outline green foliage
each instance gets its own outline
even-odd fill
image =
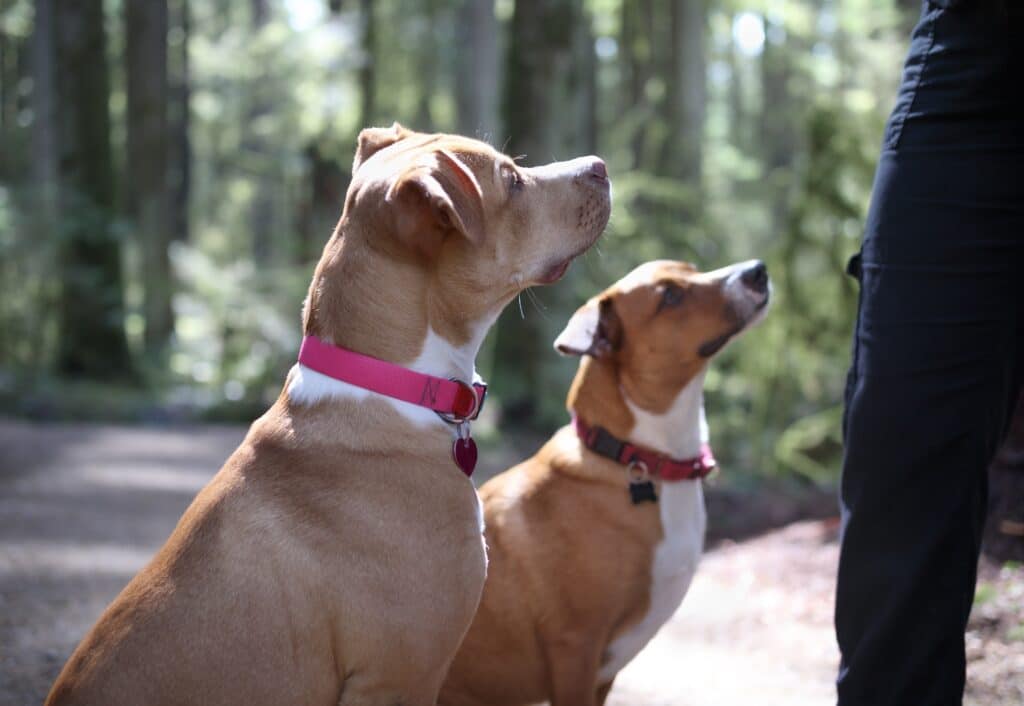
[[[309,274],[306,267],[284,266],[257,268],[251,260],[239,260],[231,264],[218,263],[196,247],[180,246],[173,250],[173,260],[184,289],[177,299],[177,341],[168,367],[178,400],[191,398],[202,406],[223,407],[223,403],[238,403],[247,409],[263,405],[280,391],[282,371],[290,366],[300,341],[299,304],[304,296]]]
[[[706,23],[707,77],[702,173],[699,181],[667,176],[663,158],[673,132],[666,119],[667,69],[664,22],[621,47],[623,0],[586,0],[583,16],[596,43],[597,147],[613,177],[615,200],[609,231],[562,284],[523,295],[523,315],[538,319],[546,387],[534,424],[545,429],[564,422],[563,400],[577,362],[557,357],[548,345],[578,304],[646,259],[686,259],[708,269],[751,258],[766,260],[776,289],[766,322],[717,358],[706,381],[713,439],[724,466],[766,473],[794,473],[819,481],[834,477],[839,446],[840,405],[857,293],[843,269],[859,240],[884,118],[893,97],[906,37],[896,4],[885,0],[805,0],[746,2],[711,0]],[[299,311],[313,263],[343,205],[334,194],[333,215],[310,217],[314,204],[312,152],[335,168],[343,188],[360,120],[360,66],[373,61],[376,86],[374,122],[401,121],[419,129],[454,130],[458,71],[464,49],[454,41],[463,3],[436,1],[415,6],[392,0],[375,2],[376,46],[360,46],[360,3],[345,3],[337,16],[316,0],[269,0],[266,21],[255,23],[250,2],[192,3],[190,50],[192,186],[189,214],[191,241],[174,245],[176,332],[166,361],[142,361],[140,382],[152,400],[229,416],[250,414],[276,396],[300,338]],[[56,235],[39,225],[31,186],[30,121],[22,128],[2,124],[0,181],[0,389],[43,387],[59,337],[52,309],[61,285],[53,279]],[[139,236],[124,222],[126,331],[138,357],[142,328]],[[19,2],[0,14],[0,33],[28,42],[29,3]],[[733,30],[741,11],[763,20],[765,43],[744,48]],[[503,400],[493,335],[480,355],[480,370],[495,380],[494,403]],[[112,100],[115,150],[122,150],[124,90],[115,71]],[[627,50],[646,63],[649,75],[632,100]],[[514,3],[501,1],[496,8],[504,32],[508,29]],[[565,115],[563,131],[576,129],[574,113]],[[656,12],[667,12],[668,2],[655,0]]]

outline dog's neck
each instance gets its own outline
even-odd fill
[[[457,326],[444,325],[447,321],[434,322],[447,309],[431,299],[430,273],[413,261],[390,260],[380,257],[354,256],[341,246],[336,259],[327,267],[319,266],[310,291],[305,325],[306,333],[338,346],[400,365],[414,371],[447,379],[452,377],[469,383],[476,379],[475,358],[496,314],[483,314],[475,320],[457,322]],[[331,398],[354,400],[373,398],[386,400],[407,418],[421,426],[444,425],[435,413],[427,409],[393,399],[326,376],[297,363],[289,373],[286,388],[291,403],[309,405]],[[455,329],[462,333],[463,341],[455,342],[444,334]]]
[[[702,444],[708,441],[708,432],[703,403],[703,386],[706,368],[702,368],[685,383],[665,410],[658,413],[647,408],[639,401],[630,399],[613,362],[588,356],[584,358],[570,391],[567,405],[571,412],[580,415],[590,426],[600,426],[619,438],[678,459],[693,458],[700,454]]]
[[[708,431],[703,404],[703,386],[705,373],[703,369],[685,385],[667,410],[662,413],[654,413],[643,409],[627,398],[626,402],[636,420],[628,439],[636,444],[662,453],[674,459],[685,459],[699,457],[702,447],[708,440]]]

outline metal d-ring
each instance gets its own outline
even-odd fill
[[[630,484],[641,483],[650,480],[650,473],[649,468],[643,460],[639,459],[632,459],[627,465],[627,472]]]

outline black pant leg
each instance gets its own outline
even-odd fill
[[[838,685],[840,706],[950,706],[961,703],[965,672],[963,633],[971,605],[986,502],[986,469],[1003,431],[1021,354],[1018,341],[1024,259],[1024,128],[1017,43],[1022,23],[1020,8],[996,15],[989,4],[966,1],[950,10],[927,4],[917,29],[878,168],[861,260],[862,288],[844,427],[846,442],[841,493],[844,520],[836,604],[836,630],[842,656]]]

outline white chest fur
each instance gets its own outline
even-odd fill
[[[605,682],[609,680],[638,654],[680,605],[695,573],[703,547],[706,517],[701,480],[666,483],[661,484],[658,504],[664,537],[655,548],[651,576],[649,608],[643,618],[616,637],[607,649],[599,680]],[[704,418],[701,374],[686,386],[666,413],[655,415],[629,404],[637,421],[630,438],[635,443],[660,451],[676,458],[696,457],[707,438],[707,426]]]
[[[700,481],[682,481],[662,485],[659,502],[664,537],[655,550],[651,574],[650,605],[642,620],[629,627],[612,642],[607,651],[599,677],[603,681],[609,680],[638,654],[680,605],[695,573],[703,547],[706,514]]]

